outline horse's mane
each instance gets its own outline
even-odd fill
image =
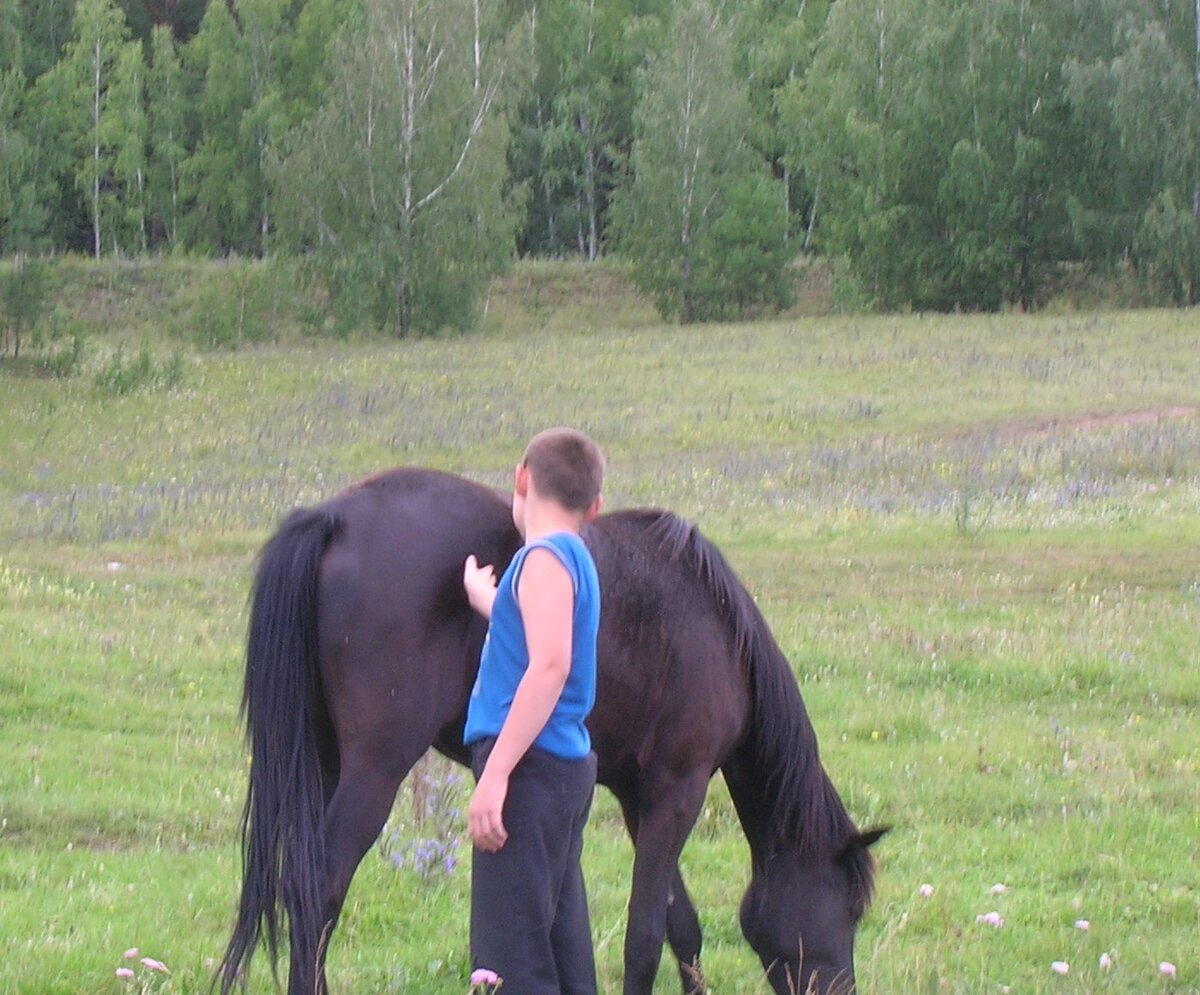
[[[654,512],[648,528],[661,556],[672,562],[681,562],[699,578],[729,629],[740,666],[746,668],[752,699],[752,717],[748,745],[761,781],[764,811],[775,839],[811,856],[843,857],[865,907],[873,888],[874,863],[865,846],[847,846],[858,837],[858,830],[820,762],[818,743],[791,666],[775,640],[759,608],[718,549],[694,525],[666,511]]]

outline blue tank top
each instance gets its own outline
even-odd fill
[[[498,734],[509,713],[515,693],[529,663],[524,627],[517,599],[517,583],[526,557],[532,548],[546,548],[556,556],[570,575],[574,589],[571,668],[563,691],[545,727],[532,745],[563,759],[584,758],[590,750],[590,738],[585,722],[594,704],[596,684],[596,647],[600,610],[600,589],[594,562],[583,541],[574,533],[560,532],[523,545],[499,581],[477,678],[468,707],[464,738],[466,744]]]

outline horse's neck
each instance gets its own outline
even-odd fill
[[[764,768],[760,758],[755,755],[753,743],[742,747],[721,768],[756,866],[761,866],[781,848],[796,849],[815,855],[823,852],[853,829],[847,814],[815,752],[805,753],[794,769],[782,779],[790,786],[787,795],[793,803],[781,806],[778,791],[781,781]]]
[[[748,750],[744,749],[735,753],[721,769],[745,836],[750,847],[752,860],[757,865],[763,864],[777,846],[779,835],[773,823],[774,806],[766,791],[766,778],[756,771],[754,761]]]

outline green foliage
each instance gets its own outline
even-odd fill
[[[43,312],[46,302],[48,275],[46,263],[17,254],[10,266],[0,272],[0,305],[4,320],[4,352],[19,359],[23,341],[36,325]]]
[[[130,104],[140,104],[141,97],[138,72],[126,63],[125,79],[118,85],[117,68],[129,39],[122,13],[114,0],[80,0],[76,7],[71,41],[67,45],[63,60],[56,64],[51,73],[61,74],[61,89],[57,92],[67,101],[63,109],[68,126],[68,140],[74,154],[73,181],[86,206],[92,230],[91,250],[99,258],[106,240],[114,247],[120,245],[119,221],[109,216],[117,213],[116,200],[110,188],[115,181],[117,144],[135,146],[141,136],[126,136],[120,118],[127,115]],[[114,97],[123,89],[128,90],[120,107]]]
[[[475,8],[466,1],[433,5],[409,0],[397,5],[371,0],[363,24],[347,25],[334,47],[335,75],[322,108],[290,133],[273,179],[280,196],[280,246],[309,258],[311,270],[328,290],[340,327],[385,326],[397,335],[469,327],[476,319],[477,301],[488,279],[510,260],[520,195],[505,191],[508,86],[521,57],[515,42],[498,35],[496,24],[475,22]]]
[[[35,347],[39,353],[38,366],[48,376],[65,379],[76,376],[82,371],[89,356],[88,339],[83,329],[77,326],[68,328],[51,316],[47,331],[36,340]]]
[[[534,67],[528,94],[518,108],[509,158],[513,184],[529,187],[525,221],[517,243],[521,253],[548,256],[579,255],[593,262],[602,248],[607,228],[607,208],[633,139],[634,79],[649,35],[655,35],[659,16],[669,13],[668,5],[614,0],[552,0],[538,5],[527,26],[532,35]]]
[[[198,140],[181,169],[182,195],[189,204],[184,226],[186,243],[218,255],[234,252],[251,253],[261,249],[258,209],[265,193],[260,151],[244,124],[253,107],[254,90],[250,48],[225,0],[210,2],[198,33],[185,50],[187,68],[201,80],[195,108],[199,123]]]
[[[179,223],[183,208],[181,204],[181,174],[186,155],[186,116],[188,107],[182,65],[173,36],[168,28],[160,25],[152,31],[150,49],[150,63],[147,69],[147,94],[146,111],[149,135],[149,160],[146,172],[146,203],[152,225],[162,231],[162,240],[168,248],[175,248],[179,241]]]
[[[789,222],[798,238],[813,217],[816,191],[803,169],[796,169],[799,148],[804,144],[807,136],[783,126],[780,108],[788,88],[808,72],[832,4],[829,0],[808,0],[798,5],[780,0],[750,0],[735,7],[733,15],[737,42],[737,75],[747,81],[750,111],[748,139],[775,176],[781,177]]]
[[[114,240],[116,244],[144,254],[148,248],[147,153],[149,138],[149,124],[146,108],[146,72],[141,42],[129,41],[122,46],[118,53],[107,97],[109,111],[101,130],[104,140],[113,150],[112,178],[117,190],[115,223],[119,234]]]
[[[1193,304],[1200,301],[1200,288],[1196,282],[1198,233],[1194,210],[1190,222],[1183,205],[1194,201],[1200,188],[1200,83],[1193,71],[1200,49],[1196,12],[1136,4],[1122,10],[1111,45],[1095,52],[1091,59],[1072,60],[1067,71],[1067,99],[1104,143],[1094,154],[1095,168],[1103,171],[1104,181],[1082,189],[1073,209],[1073,222],[1089,255],[1103,258],[1132,251],[1148,286],[1174,304]],[[1118,157],[1111,153],[1115,146],[1123,151]]]
[[[786,218],[772,210],[770,182],[762,179],[746,141],[747,95],[733,74],[732,30],[722,13],[703,0],[678,5],[665,48],[650,58],[643,72],[629,179],[617,194],[613,216],[620,250],[633,264],[639,289],[653,297],[663,317],[677,317],[686,322],[706,320],[737,309],[779,305],[783,297],[781,274],[787,259]],[[774,195],[776,204],[783,205],[782,190]]]
[[[788,219],[780,185],[761,176],[752,176],[733,181],[726,191],[714,222],[703,247],[698,283],[707,288],[713,307],[712,317],[734,315],[743,320],[764,313],[778,312],[791,305],[793,296],[786,268],[796,249],[787,239]]]
[[[876,4],[869,0],[853,0],[835,6],[809,75],[786,88],[781,109],[787,129],[807,138],[798,144],[797,166],[807,171],[820,193],[815,242],[822,252],[847,255],[882,307],[994,309],[1008,302],[1030,307],[1041,299],[1067,249],[1065,242],[1067,185],[1056,181],[1076,156],[1080,136],[1062,103],[1063,40],[1073,36],[1078,15],[1067,8],[1036,8],[1020,0],[967,6],[953,2]]]
[[[1191,208],[1180,204],[1175,190],[1169,187],[1154,198],[1147,208],[1137,234],[1134,249],[1142,263],[1145,276],[1176,304],[1185,305],[1200,302],[1200,229]]]
[[[294,291],[288,272],[281,267],[235,261],[218,264],[217,271],[195,286],[189,296],[187,307],[190,317],[192,343],[203,349],[227,349],[277,340],[287,295]]]
[[[1184,215],[1200,201],[1200,9],[1156,0],[998,0],[984,4],[950,0],[743,0],[564,0],[482,5],[476,67],[474,6],[455,0],[442,11],[428,0],[172,0],[170,4],[117,0],[0,1],[0,253],[66,251],[143,255],[164,250],[261,257],[280,251],[302,257],[338,306],[340,329],[379,323],[403,332],[473,324],[482,283],[518,255],[596,259],[604,252],[624,253],[664,315],[687,321],[744,308],[712,257],[708,230],[727,214],[732,191],[763,178],[778,184],[791,244],[820,257],[845,259],[869,304],[884,309],[993,310],[1043,306],[1080,267],[1104,280],[1130,270],[1142,276],[1141,296],[1167,304],[1197,303],[1200,293],[1177,246],[1197,244]],[[424,25],[422,65],[440,67],[411,109],[419,123],[408,140],[398,63],[380,43],[402,22]]]
[[[37,234],[42,222],[42,214],[38,202],[35,172],[35,151],[21,128],[24,107],[29,101],[25,91],[25,80],[18,66],[0,71],[0,255],[32,251],[37,247]]]
[[[330,49],[343,25],[350,23],[362,23],[363,13],[361,0],[307,0],[297,16],[291,42],[290,58],[287,63],[283,87],[288,125],[295,125],[317,110],[332,81],[335,66],[330,59]]]
[[[76,4],[75,0],[55,0],[39,3],[24,3],[19,0],[5,0],[0,8],[10,6],[19,9],[21,22],[16,29],[20,34],[20,48],[21,64],[29,80],[36,79],[60,59],[71,33],[71,24]]]
[[[123,346],[118,346],[94,376],[95,386],[103,392],[118,395],[126,395],[137,391],[154,390],[173,390],[183,383],[185,368],[182,353],[176,350],[164,359],[159,359],[148,344],[143,344],[132,357],[127,357]]]
[[[0,66],[5,67],[5,73],[10,71],[16,74],[23,74],[25,45],[23,35],[22,12],[17,0],[0,0]]]

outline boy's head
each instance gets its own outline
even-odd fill
[[[597,444],[585,434],[572,428],[556,427],[542,432],[535,436],[527,446],[521,465],[528,470],[538,495],[554,501],[569,511],[585,514],[594,506],[601,493],[605,466],[605,460]]]

